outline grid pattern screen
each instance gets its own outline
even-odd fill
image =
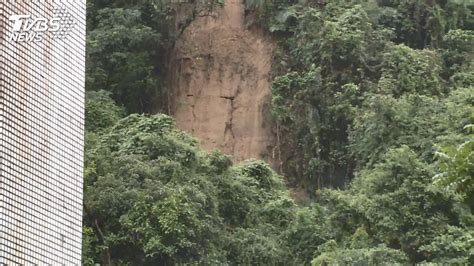
[[[0,0],[0,7],[0,220],[0,264],[63,264],[68,265],[81,263],[83,155],[85,54],[85,0],[44,1],[26,0]]]

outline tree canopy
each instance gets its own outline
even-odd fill
[[[84,200],[83,261],[85,265],[101,264],[140,265],[209,264],[251,265],[404,264],[411,263],[474,264],[474,137],[474,4],[468,1],[436,0],[245,1],[248,25],[263,28],[277,43],[272,68],[271,109],[280,141],[277,145],[283,160],[282,173],[277,173],[264,162],[252,160],[234,166],[230,157],[218,151],[206,153],[191,135],[177,129],[171,116],[154,113],[166,109],[163,59],[180,31],[175,25],[185,25],[194,19],[196,11],[187,13],[177,24],[179,6],[159,1],[88,1],[86,133]],[[290,191],[295,188],[305,191],[309,199],[302,202],[292,198]],[[192,9],[219,7],[214,2],[192,3]]]

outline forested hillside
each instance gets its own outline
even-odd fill
[[[405,0],[327,1],[249,0],[245,1],[244,27],[250,34],[262,34],[273,41],[269,109],[274,134],[273,157],[282,164],[274,169],[265,161],[251,160],[235,164],[230,156],[220,151],[207,152],[199,144],[199,139],[177,128],[169,108],[172,89],[167,82],[169,73],[174,69],[169,58],[177,43],[196,18],[219,15],[227,1],[166,2],[153,0],[119,1],[88,1],[86,129],[84,200],[83,261],[85,265],[164,265],[187,264],[218,265],[353,265],[434,263],[474,265],[474,30],[474,2],[458,0]],[[257,87],[248,86],[240,90],[252,90]],[[295,197],[293,190],[303,191]]]

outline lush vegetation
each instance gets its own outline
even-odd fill
[[[245,1],[250,22],[267,30],[279,43],[274,60],[272,89],[272,110],[278,132],[286,182],[263,162],[250,161],[234,166],[229,157],[217,151],[209,154],[201,150],[193,137],[175,128],[173,118],[163,114],[137,114],[165,109],[164,60],[166,52],[180,32],[202,9],[217,8],[213,2],[196,3],[178,19],[179,6],[157,1],[102,1],[88,2],[88,39],[85,179],[83,264],[167,265],[190,263],[209,265],[223,264],[268,265],[384,264],[411,263],[474,264],[474,82],[474,5],[461,1],[437,0],[321,1]],[[311,195],[311,201],[297,204],[290,197],[286,185],[302,187]]]

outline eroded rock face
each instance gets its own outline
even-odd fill
[[[272,129],[270,110],[269,84],[273,44],[262,32],[246,29],[244,22],[244,1],[228,0],[222,9],[213,14],[197,17],[185,30],[177,41],[169,63],[168,83],[171,91],[171,113],[176,119],[177,125],[180,129],[190,132],[200,140],[202,146],[208,150],[218,149],[233,156],[235,162],[252,158],[263,159],[275,166],[274,154],[275,138]]]

